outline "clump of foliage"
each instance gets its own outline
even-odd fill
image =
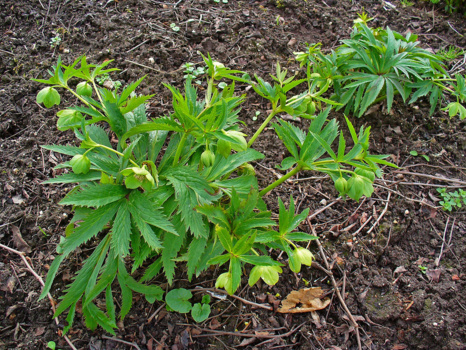
[[[448,13],[459,12],[463,12],[466,16],[466,1],[464,0],[445,0],[445,11]],[[430,0],[430,2],[434,4],[438,4],[441,0]]]
[[[344,108],[345,114],[353,114],[360,117],[375,103],[385,100],[387,104],[387,111],[391,110],[395,95],[399,94],[404,102],[413,103],[422,97],[428,96],[431,106],[430,115],[449,96],[450,101],[445,108],[451,117],[459,114],[461,119],[466,118],[466,110],[463,105],[466,101],[466,88],[464,75],[456,74],[454,78],[450,77],[444,66],[440,57],[420,47],[416,35],[408,34],[404,36],[389,29],[369,28],[367,24],[372,19],[363,14],[355,22],[354,29],[349,40],[342,40],[342,45],[329,54],[325,55],[320,51],[320,44],[308,46],[307,52],[295,52],[298,61],[303,65],[310,63],[315,85],[320,86],[332,86],[334,94],[331,98],[340,103],[336,110]]]
[[[437,190],[442,198],[443,199],[439,202],[441,206],[442,204],[443,209],[450,212],[455,209],[461,208],[463,204],[466,205],[466,191],[462,189],[455,191],[447,192],[447,188],[438,188]]]
[[[148,302],[163,299],[164,290],[150,282],[162,269],[168,283],[172,284],[177,263],[186,263],[188,280],[213,264],[224,270],[215,284],[232,294],[239,288],[243,274],[249,274],[249,284],[253,285],[260,279],[271,285],[277,283],[282,264],[268,256],[271,248],[285,251],[290,269],[298,273],[303,265],[310,265],[313,257],[310,251],[299,246],[299,242],[306,242],[316,237],[296,230],[308,214],[309,208],[296,215],[292,197],[288,209],[280,199],[278,224],[272,219],[262,197],[287,179],[303,170],[319,171],[330,175],[339,193],[355,200],[372,194],[374,177],[382,175],[378,164],[392,165],[384,160],[385,156],[368,154],[370,128],[361,128],[358,134],[347,118],[352,141],[349,148],[336,120],[329,119],[330,108],[340,103],[322,97],[330,84],[314,77],[309,63],[305,79],[291,77],[278,65],[272,84],[257,76],[252,80],[242,72],[229,69],[209,57],[205,58],[207,87],[202,97],[187,78],[183,93],[171,85],[165,85],[173,95],[173,113],[148,120],[144,104],[153,96],[138,96],[134,92],[144,77],[123,88],[121,92],[98,86],[97,80],[117,69],[107,67],[111,60],[98,65],[89,64],[83,56],[67,67],[59,60],[48,78],[36,80],[49,86],[38,92],[37,101],[49,108],[60,103],[58,88],[66,90],[77,98],[80,104],[58,111],[57,128],[62,131],[73,130],[80,146],[64,145],[43,146],[48,150],[64,154],[72,158],[57,166],[65,173],[45,183],[77,183],[60,203],[73,206],[74,215],[57,249],[58,254],[50,267],[41,297],[47,296],[62,263],[79,246],[88,243],[92,250],[58,305],[55,317],[68,310],[66,332],[71,326],[79,302],[88,328],[95,329],[99,325],[112,334],[116,324],[115,287],[119,284],[119,316],[122,320],[130,311],[134,292],[143,294]],[[265,156],[251,147],[274,117],[273,127],[291,155],[278,166],[283,171],[289,170],[283,177],[263,189],[259,189],[253,164]],[[239,108],[245,96],[235,96],[235,83],[251,84],[254,91],[272,103],[272,111],[248,142],[238,119]],[[312,119],[309,128],[303,130],[279,117],[281,113]],[[193,308],[193,319],[203,319],[208,309],[208,302]],[[99,295],[105,296],[105,311],[94,302]],[[306,86],[302,93],[291,93],[302,84]],[[81,79],[75,88],[68,85]],[[332,147],[337,138],[337,152]],[[223,89],[219,89],[220,81],[224,83]]]

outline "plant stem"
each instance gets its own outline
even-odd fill
[[[92,83],[98,97],[101,104],[102,104],[102,108],[104,108],[103,100],[102,99],[98,89],[96,85],[94,80],[92,80]]]
[[[301,170],[301,166],[299,165],[298,164],[295,168],[267,187],[261,191],[259,193],[260,196],[263,196],[285,181],[291,177],[295,175]]]
[[[276,114],[280,112],[280,110],[274,108],[270,115],[267,118],[262,124],[256,132],[249,141],[247,145],[249,149],[250,146],[251,147],[254,142],[273,118]]]
[[[97,144],[99,145],[95,147],[100,147],[115,153],[120,156],[123,157],[124,157],[124,154],[113,149],[109,147],[103,145]],[[139,167],[139,165],[131,159],[128,159],[134,166]]]
[[[184,133],[178,145],[178,147],[176,151],[173,163],[173,166],[177,165],[177,164],[179,161],[181,154],[182,151],[184,147],[184,145],[188,136],[188,133]]]

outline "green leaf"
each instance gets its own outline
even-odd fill
[[[158,258],[155,262],[150,265],[145,271],[143,276],[140,280],[141,283],[147,281],[151,280],[154,277],[159,273],[162,267],[162,259],[160,258]]]
[[[66,174],[58,176],[52,179],[47,180],[42,182],[42,184],[47,184],[68,183],[79,183],[83,182],[96,181],[100,179],[101,177],[101,172],[99,171],[91,171],[86,174]]]
[[[229,231],[223,227],[217,225],[215,229],[215,233],[218,237],[221,243],[225,250],[229,251],[227,252],[232,252],[233,250],[232,238]]]
[[[58,92],[55,88],[51,87],[46,87],[39,91],[39,92],[37,96],[36,101],[38,104],[42,103],[44,104],[46,108],[50,108],[55,105],[59,105],[60,103],[60,96]]]
[[[193,318],[195,322],[200,323],[204,321],[209,317],[211,310],[211,306],[207,304],[195,303],[191,311],[191,315]]]
[[[103,102],[105,109],[106,114],[109,119],[109,123],[112,130],[117,136],[119,139],[126,131],[127,125],[126,120],[123,114],[119,109],[116,103],[111,102],[103,100]]]
[[[250,255],[242,255],[238,258],[242,261],[251,264],[259,266],[277,266],[281,265],[281,264],[273,260],[271,257],[263,255],[264,256]]]
[[[66,238],[62,245],[63,253],[66,256],[78,247],[92,238],[103,229],[106,224],[114,217],[121,203],[120,200],[106,205],[92,211],[79,225],[70,236]]]
[[[127,315],[131,308],[132,302],[132,291],[126,284],[125,279],[120,272],[117,276],[120,285],[121,293],[121,300],[122,300],[120,312],[120,319],[124,320],[122,319]]]
[[[192,297],[192,293],[184,288],[174,289],[168,292],[165,298],[165,300],[168,306],[175,311],[181,313],[187,313],[192,310],[192,305],[189,301]]]
[[[197,239],[193,239],[189,246],[188,253],[188,258],[187,263],[188,270],[187,272],[188,278],[190,281],[196,269],[196,267],[200,259],[204,252],[206,247],[207,239],[205,238],[201,238]]]
[[[178,236],[173,236],[170,234],[166,234],[164,238],[164,248],[162,252],[162,259],[164,271],[169,284],[171,284],[175,273],[175,269],[176,265],[174,259],[177,257],[178,253],[182,247],[184,239],[186,235],[186,231],[185,227],[181,221],[180,216],[181,215],[177,215],[173,218],[173,222],[178,229],[180,233]]]
[[[108,234],[96,248],[89,258],[86,261],[84,265],[71,285],[66,291],[67,292],[55,311],[54,318],[59,315],[69,307],[77,302],[83,294],[89,282],[92,282],[93,276],[97,277],[97,274],[109,248],[110,237]]]
[[[240,261],[237,257],[233,257],[230,261],[231,280],[231,284],[225,286],[228,293],[231,295],[236,291],[241,283],[241,274],[242,276],[241,265]]]
[[[123,201],[119,208],[115,218],[113,224],[111,231],[112,235],[111,245],[117,255],[122,258],[129,254],[131,229],[131,222],[130,213],[128,207],[127,201]]]
[[[119,200],[125,197],[129,192],[124,186],[108,184],[100,184],[98,185],[93,185],[81,186],[78,191],[74,191],[65,196],[60,203],[62,205],[72,205],[90,207],[95,207],[97,208]]]

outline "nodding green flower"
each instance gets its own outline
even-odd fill
[[[238,152],[245,151],[247,148],[247,142],[245,138],[247,135],[238,131],[232,130],[228,130],[230,131],[223,131],[225,134],[235,140],[236,142],[231,144],[232,149],[233,149]]]
[[[133,167],[124,169],[121,173],[124,176],[126,176],[125,182],[125,186],[129,189],[135,189],[141,187],[147,190],[152,189],[155,185],[155,181],[152,175],[147,169],[146,164],[141,167]]]
[[[239,174],[244,175],[250,175],[255,176],[256,174],[254,167],[250,164],[249,163],[245,163],[239,167],[238,172]]]
[[[77,94],[83,96],[88,96],[88,97],[92,96],[92,94],[93,90],[91,85],[87,82],[82,82],[77,85],[76,90]]]
[[[217,278],[215,285],[216,288],[227,288],[224,286],[227,286],[229,284],[231,284],[232,277],[230,272],[226,272],[222,274]]]
[[[85,174],[89,172],[91,163],[89,158],[88,157],[84,155],[79,154],[75,156],[70,160],[70,164],[74,173],[77,174]]]
[[[307,249],[302,247],[297,247],[297,248],[294,253],[298,258],[301,264],[309,266],[311,266],[314,259],[314,255]]]
[[[251,270],[248,282],[251,287],[261,278],[265,283],[272,286],[277,283],[279,279],[279,275],[282,271],[281,267],[277,266],[254,266]]]
[[[342,177],[339,177],[335,182],[335,187],[338,192],[342,195],[346,194],[346,193],[348,189],[348,184],[346,179]]]

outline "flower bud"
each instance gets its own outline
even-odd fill
[[[203,165],[207,167],[211,167],[214,164],[215,160],[215,154],[211,151],[207,149],[201,154],[201,161]]]
[[[348,188],[348,184],[346,179],[342,177],[339,177],[335,182],[335,187],[337,191],[341,194],[345,194],[346,193]]]
[[[77,94],[83,96],[88,96],[88,97],[92,96],[92,94],[93,90],[91,85],[87,82],[82,82],[77,85],[76,90]]]

